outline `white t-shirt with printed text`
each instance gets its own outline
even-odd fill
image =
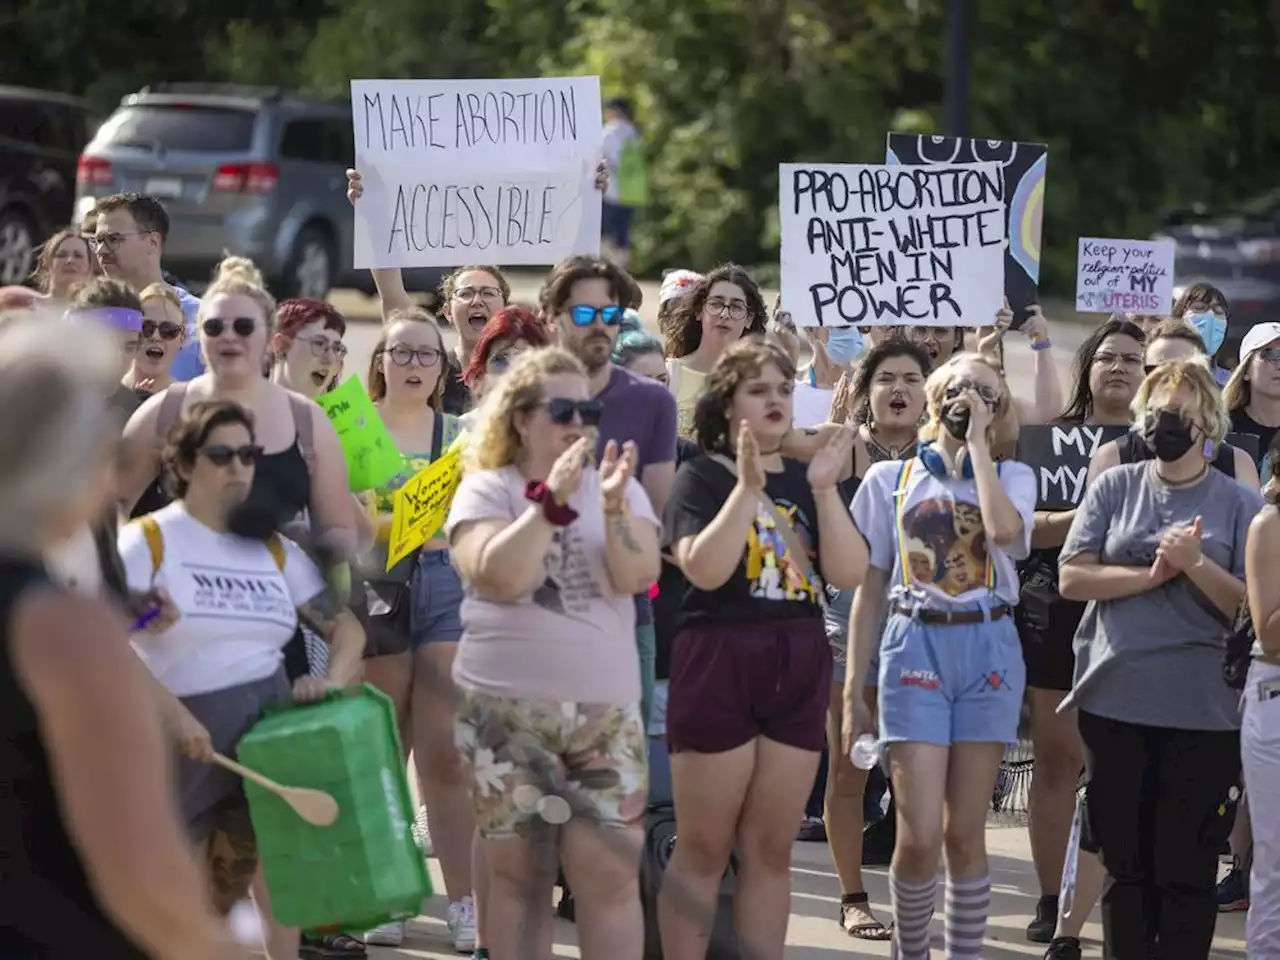
[[[153,559],[140,524],[132,522],[121,529],[118,542],[129,588],[141,591],[164,586],[179,611],[180,619],[163,634],[136,634],[132,644],[141,658],[170,692],[181,697],[221,690],[271,677],[281,666],[284,648],[297,628],[296,608],[323,592],[326,584],[317,568],[299,547],[284,539],[285,561],[282,573],[266,543],[212,530],[188,514],[181,502],[174,502],[153,514],[164,541],[163,560],[153,579]]]

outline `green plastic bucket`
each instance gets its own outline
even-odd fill
[[[365,930],[391,920],[416,916],[432,889],[425,862],[412,837],[413,810],[393,704],[388,697],[366,684],[335,692],[316,704],[289,704],[272,710],[243,738],[236,753],[240,763],[283,785],[323,790],[337,799],[339,818],[328,827],[315,827],[302,820],[282,799],[251,782],[244,783],[274,916],[283,925],[305,929],[339,927]]]

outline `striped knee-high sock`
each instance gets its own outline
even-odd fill
[[[945,955],[948,960],[955,958],[975,958],[981,955],[990,906],[990,879],[988,874],[979,877],[963,878],[947,877],[945,901]]]
[[[936,879],[932,878],[922,883],[909,883],[890,870],[890,887],[894,927],[894,955],[904,960],[929,960],[929,923],[933,914],[936,885]]]

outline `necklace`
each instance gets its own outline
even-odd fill
[[[871,460],[875,462],[901,459],[903,454],[913,446],[914,441],[910,441],[900,446],[883,445],[875,436],[873,427],[868,426],[866,441]]]
[[[1196,485],[1206,477],[1210,468],[1209,464],[1206,463],[1195,475],[1185,480],[1172,480],[1161,475],[1157,467],[1153,464],[1152,469],[1159,482],[1167,487],[1175,489],[1184,488]]]

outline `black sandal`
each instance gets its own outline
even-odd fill
[[[367,948],[363,942],[345,933],[337,933],[318,936],[301,936],[299,956],[308,960],[342,960],[347,957],[351,960],[367,957]]]
[[[851,937],[862,940],[883,942],[892,939],[892,930],[874,917],[870,910],[868,894],[864,892],[859,894],[846,894],[842,896],[841,901],[839,922],[842,930]],[[854,909],[869,919],[864,922],[849,924],[848,913]]]

